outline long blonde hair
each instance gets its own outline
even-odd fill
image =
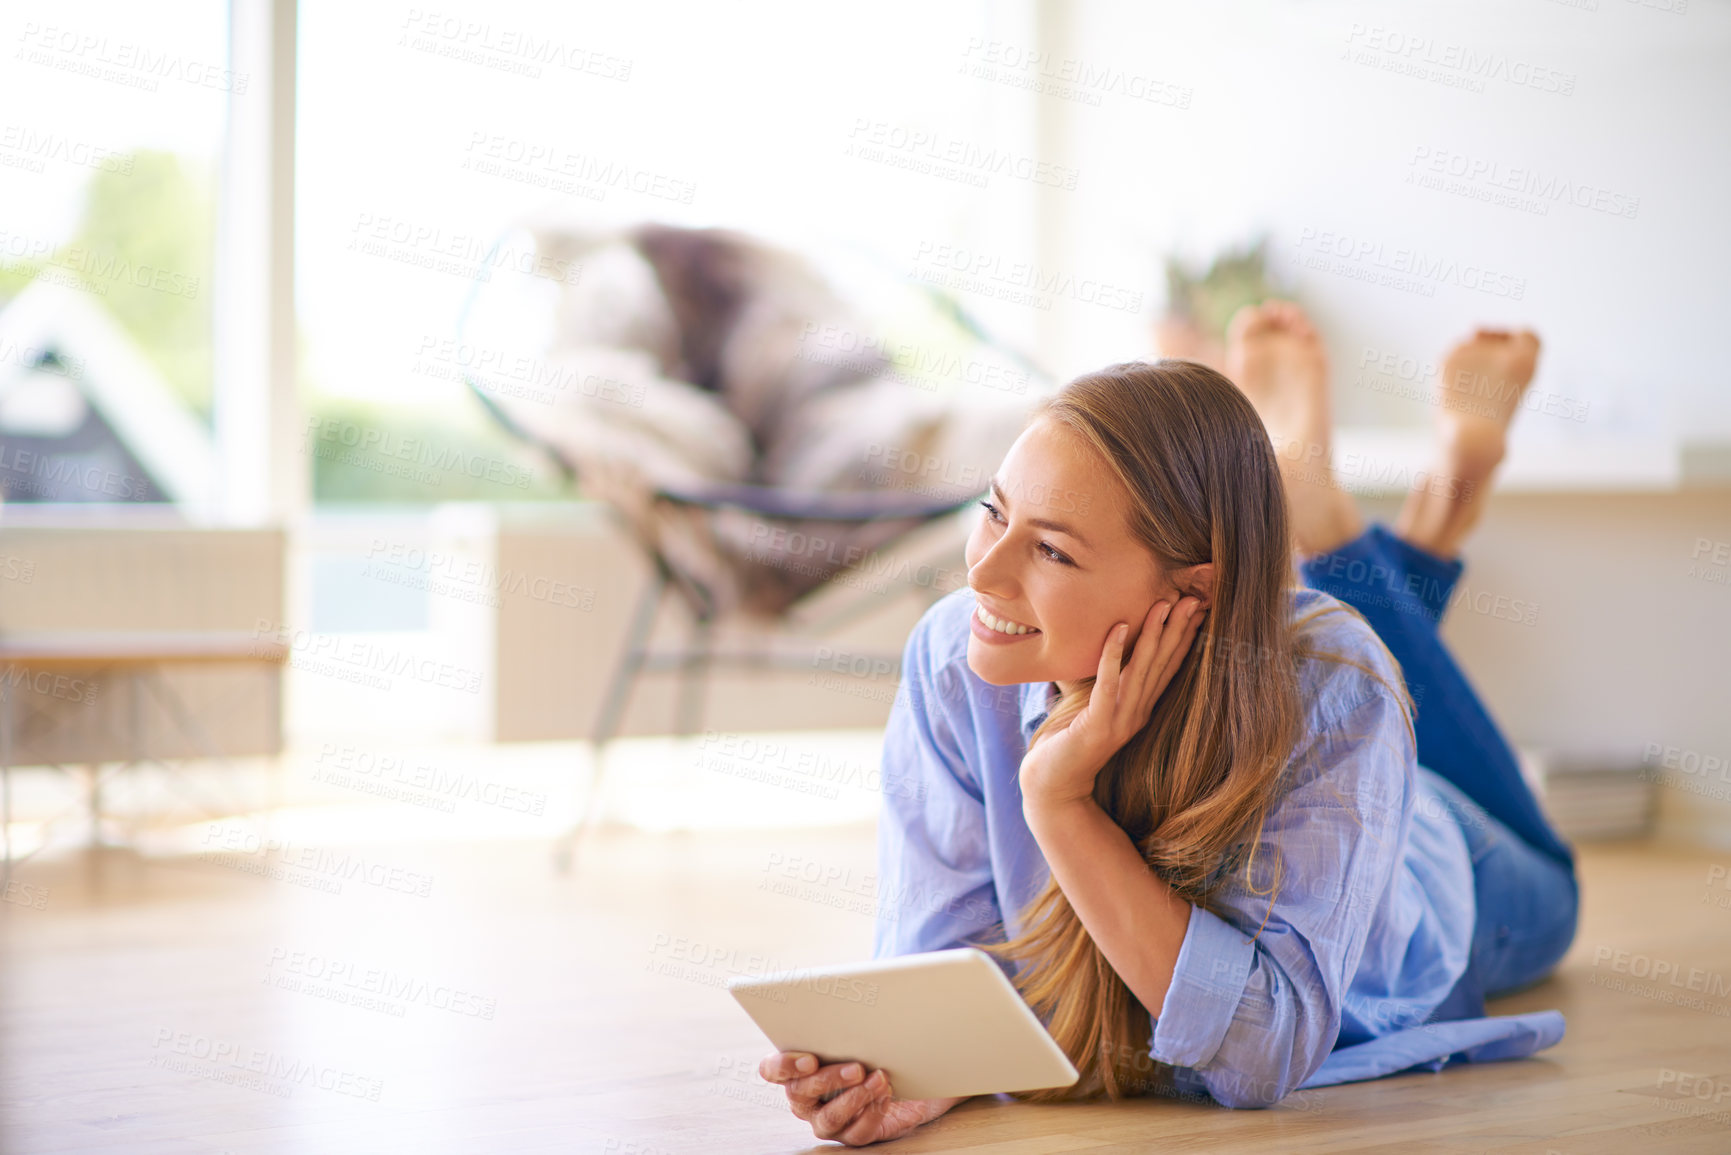
[[[1131,839],[1152,871],[1187,901],[1221,913],[1212,899],[1242,863],[1245,889],[1274,903],[1281,871],[1265,889],[1251,886],[1255,845],[1300,735],[1297,664],[1309,651],[1302,626],[1289,618],[1293,574],[1286,499],[1270,437],[1248,399],[1224,375],[1194,362],[1169,360],[1117,364],[1077,378],[1037,408],[1032,416],[1058,422],[1093,449],[1123,483],[1131,532],[1167,571],[1212,561],[1216,570],[1210,613],[1143,729],[1113,755],[1096,779],[1094,798]],[[1082,1074],[1072,1087],[1016,1093],[1021,1100],[1054,1101],[1171,1093],[1171,1068],[1147,1054],[1152,1019],[1099,949],[1053,879],[1022,911],[1023,933],[1015,940],[976,944],[998,958],[1028,963],[1015,977],[1017,987]],[[1095,679],[1089,676],[1060,696],[1031,743],[1062,727],[1087,705]],[[983,938],[1002,938],[1002,922]]]

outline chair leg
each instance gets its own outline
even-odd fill
[[[9,686],[0,678],[0,841],[3,841],[4,863],[0,870],[0,888],[9,888],[13,863],[11,836],[12,812],[11,802],[12,762],[11,742],[12,730],[12,700]]]
[[[570,872],[577,843],[590,829],[598,806],[606,749],[606,743],[594,746],[593,769],[576,821],[563,832],[555,843],[553,855],[556,868],[561,874]]]
[[[651,573],[649,581],[639,598],[621,655],[610,678],[608,692],[592,734],[593,769],[576,822],[562,833],[555,843],[553,860],[561,873],[570,869],[575,845],[592,823],[601,792],[606,747],[618,727],[629,693],[644,662],[647,641],[667,581],[658,570]]]
[[[682,737],[695,734],[700,717],[710,662],[712,625],[711,621],[700,619],[693,623],[691,634],[692,642],[682,667],[680,693],[675,722],[675,734]]]

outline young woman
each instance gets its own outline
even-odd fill
[[[1450,353],[1439,388],[1439,467],[1417,482],[1394,527],[1368,526],[1329,474],[1327,372],[1319,338],[1294,304],[1271,301],[1234,317],[1225,375],[1193,362],[1125,363],[1080,377],[1042,405],[1001,464],[966,552],[970,582],[929,609],[906,643],[903,686],[886,731],[875,956],[977,945],[994,955],[1082,1074],[1074,1087],[1016,1096],[1037,1101],[1204,1094],[1230,1107],[1270,1106],[1295,1089],[1533,1053],[1562,1037],[1559,1012],[1485,1018],[1484,999],[1542,979],[1572,943],[1579,904],[1573,851],[1547,824],[1509,748],[1436,633],[1462,567],[1457,547],[1475,521],[1539,347],[1533,334],[1480,330]],[[961,1100],[897,1100],[884,1072],[780,1052],[760,1065],[818,1137],[858,1145],[896,1138]]]

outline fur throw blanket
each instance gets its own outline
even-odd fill
[[[524,223],[540,268],[569,271],[557,279],[543,278],[535,308],[548,311],[543,347],[534,349],[536,389],[473,371],[470,380],[518,429],[554,451],[575,470],[585,494],[615,506],[641,543],[665,556],[697,613],[709,618],[737,610],[773,618],[836,575],[924,522],[904,513],[910,505],[960,503],[979,494],[1021,430],[1032,402],[1053,388],[1002,351],[976,341],[943,352],[899,344],[880,335],[805,260],[739,232],[648,224],[600,231],[542,218]],[[857,494],[905,514],[857,522],[761,515],[734,507],[706,510],[662,495],[731,484],[771,487],[799,494]]]

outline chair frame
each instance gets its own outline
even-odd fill
[[[607,746],[615,736],[633,688],[644,673],[679,672],[680,681],[672,736],[683,737],[695,734],[701,714],[702,692],[709,670],[726,665],[750,670],[809,669],[818,652],[732,653],[717,651],[712,643],[717,617],[687,578],[611,504],[607,511],[641,544],[653,567],[638,598],[591,734],[594,767],[577,820],[556,841],[553,858],[561,871],[569,870],[575,846],[593,824],[601,794]],[[658,490],[655,497],[687,506],[712,509],[743,508],[763,516],[786,516],[790,497],[798,501],[802,517],[824,513],[820,520],[863,522],[882,518],[882,512],[870,513],[861,508],[857,494],[794,494],[774,488],[730,485],[701,492]],[[690,640],[680,649],[658,651],[649,645],[650,634],[669,589],[680,594],[692,616]],[[801,636],[821,636],[877,607],[862,597],[815,622],[802,625]],[[924,516],[926,525],[963,511],[977,499],[971,495],[964,499],[914,504],[896,516]],[[899,666],[903,654],[899,652],[860,655]],[[793,605],[828,587],[827,582],[807,591]],[[925,591],[928,606],[943,594],[934,588]],[[567,470],[576,471],[548,448]]]
[[[602,787],[606,748],[614,738],[631,694],[641,674],[677,671],[682,676],[673,724],[676,737],[695,733],[701,711],[703,686],[709,669],[726,664],[750,669],[809,668],[813,655],[719,653],[712,644],[717,615],[699,587],[667,559],[654,540],[614,505],[605,507],[626,534],[634,538],[653,566],[648,583],[640,594],[591,735],[594,765],[577,821],[556,840],[553,859],[561,871],[569,871],[575,847],[593,823]],[[687,488],[664,487],[652,493],[655,500],[714,511],[731,506],[763,517],[859,524],[883,519],[918,518],[922,524],[911,527],[899,538],[971,506],[983,493],[955,499],[886,503],[883,492],[800,492],[756,485],[724,483]],[[647,644],[663,600],[670,588],[679,594],[692,613],[691,641],[673,652],[656,652]],[[580,487],[579,469],[558,450],[512,420],[466,370],[462,380],[502,428],[551,456],[567,482]],[[1004,351],[1034,374],[1044,375],[1028,357],[989,334],[953,295],[928,284],[920,286],[942,313],[975,338]],[[863,599],[822,621],[817,632],[830,630],[873,608]],[[461,339],[481,285],[476,281],[460,311],[456,326]],[[863,655],[899,666],[902,653]],[[829,586],[827,581],[795,598],[794,605]],[[488,267],[504,236],[493,243],[483,267]],[[928,606],[943,594],[928,590]],[[810,637],[812,626],[800,631]]]

